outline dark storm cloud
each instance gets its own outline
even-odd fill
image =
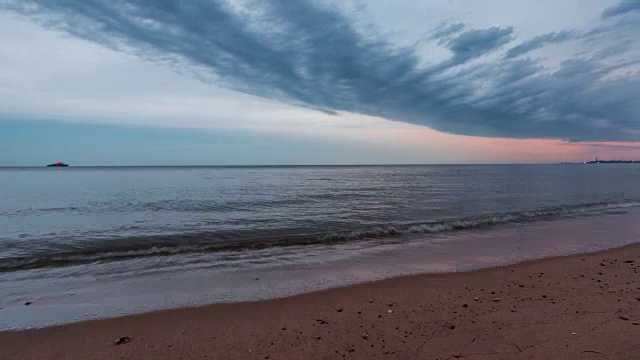
[[[537,36],[527,41],[508,50],[506,54],[506,58],[511,58],[523,55],[529,52],[542,47],[546,44],[553,43],[559,43],[567,41],[575,38],[575,31],[565,30],[563,31],[550,33],[548,34]]]
[[[575,141],[590,140],[639,140],[640,126],[638,119],[640,82],[637,75],[619,76],[639,66],[627,58],[624,49],[612,57],[584,54],[563,62],[558,68],[549,69],[538,60],[504,56],[504,48],[513,40],[514,28],[469,29],[463,24],[444,25],[434,30],[427,38],[452,52],[450,58],[432,66],[426,66],[414,47],[396,47],[377,34],[364,34],[355,28],[349,16],[309,0],[282,0],[248,1],[243,12],[223,1],[131,0],[29,0],[0,0],[0,5],[34,19],[48,27],[65,31],[79,37],[154,60],[172,62],[178,70],[198,73],[206,79],[243,92],[284,101],[333,114],[337,111],[354,112],[428,126],[444,131],[459,134],[524,138],[557,138]],[[637,42],[627,30],[621,34],[615,24],[610,24],[591,38],[583,34],[580,41],[592,40],[594,49],[611,47],[623,41]],[[541,36],[510,50],[520,54],[570,36],[570,31]],[[624,29],[639,29],[637,22],[627,21]]]
[[[602,18],[605,19],[616,16],[618,16],[633,12],[640,12],[640,0],[622,0],[621,2],[604,10],[602,14]]]

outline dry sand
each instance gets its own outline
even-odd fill
[[[0,333],[0,359],[332,359],[640,359],[640,244],[593,254],[542,260],[512,266],[465,273],[411,276],[264,302],[229,304],[174,310],[25,331]],[[129,335],[131,342],[114,346],[115,339]]]

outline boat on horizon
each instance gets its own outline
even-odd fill
[[[57,162],[52,164],[47,165],[47,167],[68,167],[69,165],[65,163],[61,162]]]

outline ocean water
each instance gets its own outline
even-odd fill
[[[410,273],[464,270],[540,257],[603,249],[640,241],[640,166],[633,164],[583,165],[378,166],[256,167],[116,167],[94,168],[0,168],[0,329],[43,325],[171,307],[217,302],[261,299]]]

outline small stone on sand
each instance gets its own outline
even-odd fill
[[[115,340],[115,345],[118,345],[125,344],[131,341],[131,338],[128,336],[123,336],[125,337],[121,337]]]

